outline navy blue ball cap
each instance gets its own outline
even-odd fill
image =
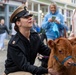
[[[33,16],[33,13],[28,11],[27,7],[24,5],[20,6],[12,13],[12,14],[10,18],[10,22],[13,23],[14,23],[20,18],[24,16]]]

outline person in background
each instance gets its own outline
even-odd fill
[[[40,37],[42,41],[46,40],[47,43],[47,38],[46,34],[45,29],[41,28],[40,31]]]
[[[16,33],[15,29],[14,28],[15,24],[13,22],[12,25],[12,29],[11,36],[13,37]]]
[[[61,32],[61,36],[64,37],[68,37],[68,33],[69,29],[67,25],[67,21],[65,21],[64,24],[64,28]]]
[[[35,32],[40,33],[40,28],[36,22],[35,18],[34,20],[33,18],[33,27],[32,28]]]
[[[4,41],[6,37],[6,30],[9,35],[9,32],[5,24],[3,23],[5,23],[3,18],[2,20],[1,18],[0,29],[0,50],[3,50],[1,51],[5,50]]]
[[[51,40],[49,39],[54,40],[62,36],[63,36],[61,32],[62,32],[63,29],[64,31],[64,19],[63,15],[59,12],[57,5],[55,3],[51,3],[53,4],[50,4],[49,8],[49,12],[46,14],[42,23],[42,28],[45,29],[47,38],[47,40]]]
[[[28,75],[37,74],[35,75],[40,74],[38,75],[42,74],[49,73],[53,75],[58,75],[58,73],[54,70],[51,68],[47,68],[49,69],[42,67],[43,66],[38,67],[34,65],[35,59],[37,55],[37,53],[39,53],[43,55],[43,54],[49,56],[51,51],[48,46],[44,45],[44,44],[41,40],[38,34],[39,33],[33,32],[31,32],[31,29],[33,25],[33,23],[32,25],[33,21],[32,17],[33,15],[32,13],[28,11],[27,7],[24,5],[20,6],[12,13],[12,14],[10,18],[10,22],[13,23],[15,23],[15,29],[17,33],[16,33],[14,37],[11,38],[8,44],[7,54],[7,58],[5,64],[5,71],[4,71],[6,75]]]
[[[69,37],[73,37],[71,38],[76,37],[76,9],[73,10],[72,21],[72,30]]]

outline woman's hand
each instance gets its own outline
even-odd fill
[[[53,22],[53,21],[50,17],[48,20],[49,22]]]
[[[57,22],[55,23],[60,24],[60,22],[56,20],[53,22]]]

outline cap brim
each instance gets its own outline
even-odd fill
[[[33,14],[32,13],[28,13],[23,16],[33,16]]]

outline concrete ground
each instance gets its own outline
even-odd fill
[[[6,58],[6,51],[0,51],[0,75],[2,75],[2,74],[4,71],[4,66]]]
[[[9,40],[5,40],[5,50],[4,51],[0,51],[0,75],[2,75],[4,71],[4,66],[6,58],[7,50],[7,45]]]

